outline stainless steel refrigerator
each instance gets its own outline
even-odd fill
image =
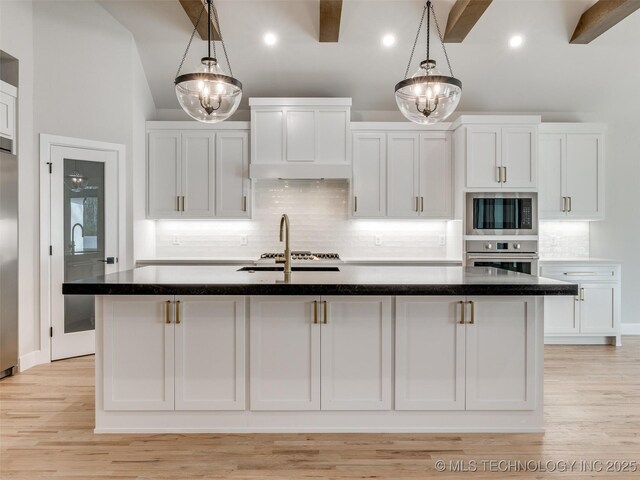
[[[16,156],[5,150],[7,143],[1,141],[0,146],[0,378],[13,374],[18,362],[18,160]]]

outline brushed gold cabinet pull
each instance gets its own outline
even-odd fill
[[[247,210],[247,197],[245,194],[243,197],[243,211],[246,212]]]
[[[178,196],[176,196],[176,211],[180,211],[180,197]]]
[[[563,196],[562,199],[562,212],[566,212],[566,197]]]
[[[424,212],[424,197],[421,196],[420,198],[421,200],[420,199],[421,204],[420,209],[421,212]]]
[[[180,316],[180,305],[181,303],[178,299],[175,303],[175,322],[176,324],[180,324],[181,323]]]
[[[507,167],[503,167],[504,171],[503,183],[507,183]]]
[[[418,212],[419,212],[419,198],[417,195],[415,198],[415,211]]]
[[[580,290],[580,299],[581,301],[585,301],[585,290],[586,289],[582,288]]]
[[[498,183],[502,183],[502,170],[500,166],[496,167],[496,182]]]
[[[470,304],[471,308],[471,318],[469,324],[475,324],[475,305],[473,301],[469,301],[468,303]]]
[[[328,322],[328,312],[327,301],[323,301],[323,306],[324,320],[324,324],[327,324]]]
[[[182,212],[186,211],[185,210],[185,196],[183,196],[181,197],[182,201]]]
[[[568,196],[570,197],[566,197],[568,198],[568,212],[571,212],[572,210],[572,197]]]
[[[354,212],[357,212],[358,208],[358,197],[356,196],[354,196]]]
[[[167,300],[165,304],[165,322],[166,324],[170,324],[171,323],[170,314],[170,307],[171,301],[169,300]]]
[[[465,324],[465,305],[466,305],[464,301],[459,301],[458,304],[460,305],[461,309],[461,316],[459,324]]]
[[[318,324],[318,301],[313,301],[313,324]]]

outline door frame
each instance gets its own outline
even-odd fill
[[[40,353],[41,363],[51,363],[51,341],[50,330],[52,325],[51,304],[51,257],[49,253],[49,247],[51,243],[51,230],[50,201],[51,191],[49,173],[49,163],[51,159],[51,152],[53,147],[66,147],[113,152],[117,155],[117,162],[116,166],[118,183],[116,187],[118,202],[118,257],[123,261],[119,263],[118,271],[127,266],[126,221],[126,205],[127,201],[126,176],[126,145],[46,134],[39,134],[40,146],[40,291]]]

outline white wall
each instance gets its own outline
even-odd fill
[[[38,249],[39,211],[37,191],[39,170],[37,149],[34,145],[34,109],[33,105],[34,73],[33,11],[31,1],[0,1],[0,49],[19,59],[18,123],[19,187],[19,350],[20,356],[39,350],[39,293],[38,286],[39,264]]]
[[[153,223],[144,219],[145,149],[145,120],[154,117],[155,107],[132,34],[94,1],[44,2],[4,1],[0,3],[1,48],[20,60],[19,116],[20,260],[20,276],[19,349],[21,369],[49,359],[42,355],[39,294],[39,160],[38,156],[39,134],[44,133],[124,144],[127,152],[127,185],[122,199],[127,203],[127,223],[153,236]],[[126,257],[121,259],[123,266],[130,266],[134,255],[133,228],[126,231],[127,247]]]

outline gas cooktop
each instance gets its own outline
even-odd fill
[[[341,263],[342,261],[340,258],[338,253],[315,253],[308,251],[291,251],[291,257],[292,261],[319,261]],[[260,261],[265,262],[274,262],[276,258],[285,255],[282,253],[274,253],[271,252],[267,253],[263,253],[260,257]]]

